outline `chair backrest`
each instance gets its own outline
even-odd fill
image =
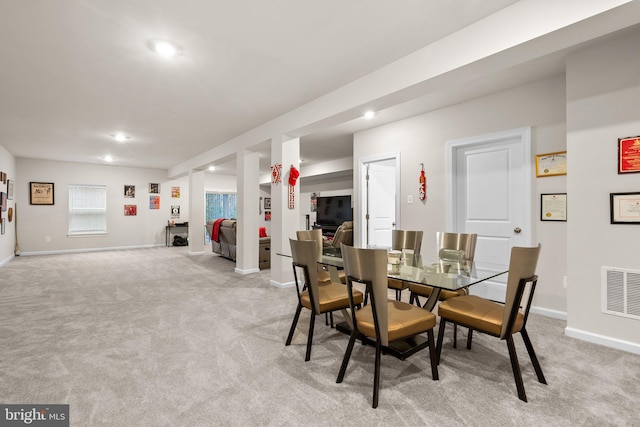
[[[524,287],[527,283],[522,279],[530,279],[534,277],[541,248],[541,243],[536,247],[512,247],[511,251],[505,301],[505,306],[501,334],[500,338],[503,339],[511,332],[507,332],[509,327],[509,317],[519,309],[524,289],[519,290],[520,286]],[[533,295],[535,288],[532,287],[529,298],[526,310],[527,314]]]
[[[456,261],[474,261],[476,243],[477,239],[477,234],[454,233],[444,232],[438,232],[436,235],[438,252],[440,257],[455,256],[455,252],[450,252],[448,250],[463,251],[464,255],[464,259],[460,259]]]
[[[296,235],[298,240],[305,240],[309,241],[310,240],[316,242],[317,252],[317,257],[318,255],[317,261],[322,261],[323,238],[321,229],[315,229],[313,230],[304,230],[296,231]]]
[[[392,230],[392,250],[398,250],[409,249],[413,251],[413,253],[417,255],[420,254],[423,231]]]
[[[347,277],[347,285],[349,294],[352,295],[352,279],[358,282],[367,284],[370,288],[372,309],[374,310],[374,321],[376,325],[376,335],[382,345],[388,346],[388,300],[387,267],[387,251],[383,249],[367,249],[355,248],[342,244],[341,249],[345,270]],[[356,324],[355,313],[352,309],[352,316],[354,324]],[[353,297],[350,297],[350,301],[353,301]]]
[[[305,277],[305,283],[309,291],[310,299],[313,305],[315,314],[320,314],[320,310],[319,301],[317,297],[319,295],[318,291],[317,264],[317,246],[315,241],[309,240],[297,240],[289,238],[293,261],[294,273],[295,275],[295,268],[299,267],[303,269]],[[297,284],[297,274],[296,276],[296,286]]]
[[[331,244],[332,247],[339,248],[342,243],[349,246],[353,246],[353,221],[345,221],[337,228],[332,241]]]

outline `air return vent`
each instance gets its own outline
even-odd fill
[[[636,270],[623,269],[610,267],[602,267],[602,311],[605,313],[638,319],[640,319],[640,271]]]

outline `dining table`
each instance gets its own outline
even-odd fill
[[[456,291],[500,276],[508,272],[508,265],[476,262],[462,259],[452,259],[442,255],[426,256],[399,251],[388,251],[387,277],[408,282],[432,287],[432,292],[421,308],[431,311],[435,308],[442,290]],[[324,247],[321,259],[317,262],[330,274],[332,282],[341,283],[338,271],[344,269],[344,263],[340,248],[330,247]],[[400,340],[390,344],[389,349],[390,353],[403,360],[427,345],[426,339],[419,335],[405,340]],[[349,309],[342,310],[345,321],[336,324],[336,329],[347,334],[351,332],[352,325]],[[281,256],[291,257],[290,254],[277,253]]]

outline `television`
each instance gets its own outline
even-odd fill
[[[345,221],[352,221],[351,195],[345,196],[317,197],[316,224],[322,226],[339,226]]]

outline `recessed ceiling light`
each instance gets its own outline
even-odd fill
[[[111,162],[113,161],[113,157],[109,155],[106,155],[104,158],[105,161],[107,162]]]
[[[367,111],[366,113],[365,111],[364,118],[367,119],[372,119],[374,117],[375,113],[372,111]]]
[[[119,132],[114,135],[114,139],[119,142],[123,142],[127,140],[129,138],[123,133]]]
[[[209,172],[210,171],[214,171],[215,170],[215,166],[212,165],[208,167]]]
[[[171,43],[167,41],[161,40],[156,40],[151,42],[151,46],[154,51],[160,55],[166,58],[170,58],[176,55],[178,51],[176,47]]]

